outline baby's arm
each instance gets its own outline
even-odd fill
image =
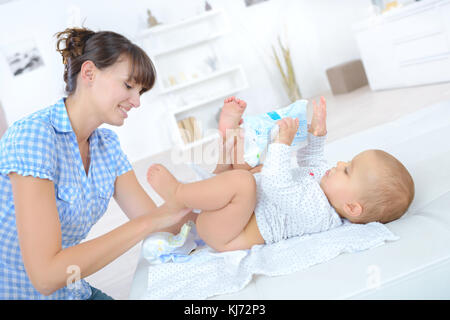
[[[292,185],[293,179],[291,168],[291,150],[290,146],[294,138],[299,126],[299,119],[284,118],[276,123],[280,126],[279,134],[273,143],[269,145],[266,159],[261,172],[262,176],[262,184],[276,185],[282,187],[288,187]]]
[[[297,151],[297,162],[300,167],[312,167],[319,166],[323,165],[324,159],[324,148],[327,131],[326,128],[326,102],[324,97],[321,97],[319,106],[316,105],[315,101],[313,101],[313,115],[311,123],[308,128],[307,145]]]
[[[324,165],[324,148],[326,136],[315,136],[308,132],[307,141],[307,145],[297,151],[296,156],[299,167],[316,167]]]

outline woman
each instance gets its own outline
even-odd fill
[[[110,130],[98,127],[104,123],[117,126],[123,125],[129,111],[140,106],[140,95],[151,89],[155,81],[155,68],[144,51],[119,34],[111,32],[94,32],[87,29],[73,28],[57,34],[57,50],[62,54],[65,67],[64,78],[67,96],[51,106],[30,115],[14,123],[0,141],[0,299],[106,299],[110,298],[97,289],[93,288],[83,279],[104,267],[153,232],[164,230],[173,230],[186,220],[187,211],[178,212],[165,205],[157,207],[138,182],[127,158],[121,149],[117,135]],[[102,216],[106,209],[112,195],[130,221],[102,236],[80,244],[96,221]],[[74,282],[77,277],[82,280]]]

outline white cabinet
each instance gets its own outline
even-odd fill
[[[157,71],[157,85],[160,94],[164,96],[164,100],[170,114],[169,126],[173,137],[173,143],[183,149],[188,149],[218,138],[217,132],[208,133],[208,129],[217,129],[216,115],[223,104],[223,99],[247,88],[247,80],[242,66],[227,60],[226,50],[234,50],[227,47],[222,41],[230,30],[227,18],[223,11],[213,10],[174,24],[157,26],[144,31],[140,35],[142,46],[149,55],[154,63]],[[183,139],[178,126],[178,121],[192,116],[198,121],[202,131],[200,136],[196,135],[196,140],[186,143]]]
[[[423,0],[372,18],[366,21],[354,25],[358,45],[370,86],[373,90],[394,88],[411,86],[450,81],[450,0]]]

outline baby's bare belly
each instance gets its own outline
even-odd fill
[[[252,245],[260,244],[264,244],[265,242],[261,234],[257,225],[256,217],[254,211],[248,223],[244,229],[244,233],[248,242]]]

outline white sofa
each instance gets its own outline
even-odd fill
[[[350,159],[364,149],[382,149],[396,156],[410,171],[415,181],[416,195],[410,209],[402,218],[386,225],[401,239],[363,252],[341,255],[329,261],[298,272],[279,277],[255,276],[243,290],[230,294],[215,296],[211,299],[450,299],[450,101],[431,106],[395,121],[353,135],[327,144],[326,154],[331,163],[340,160]],[[140,299],[147,290],[147,279],[148,263],[141,256],[135,273],[130,293],[130,299]]]

